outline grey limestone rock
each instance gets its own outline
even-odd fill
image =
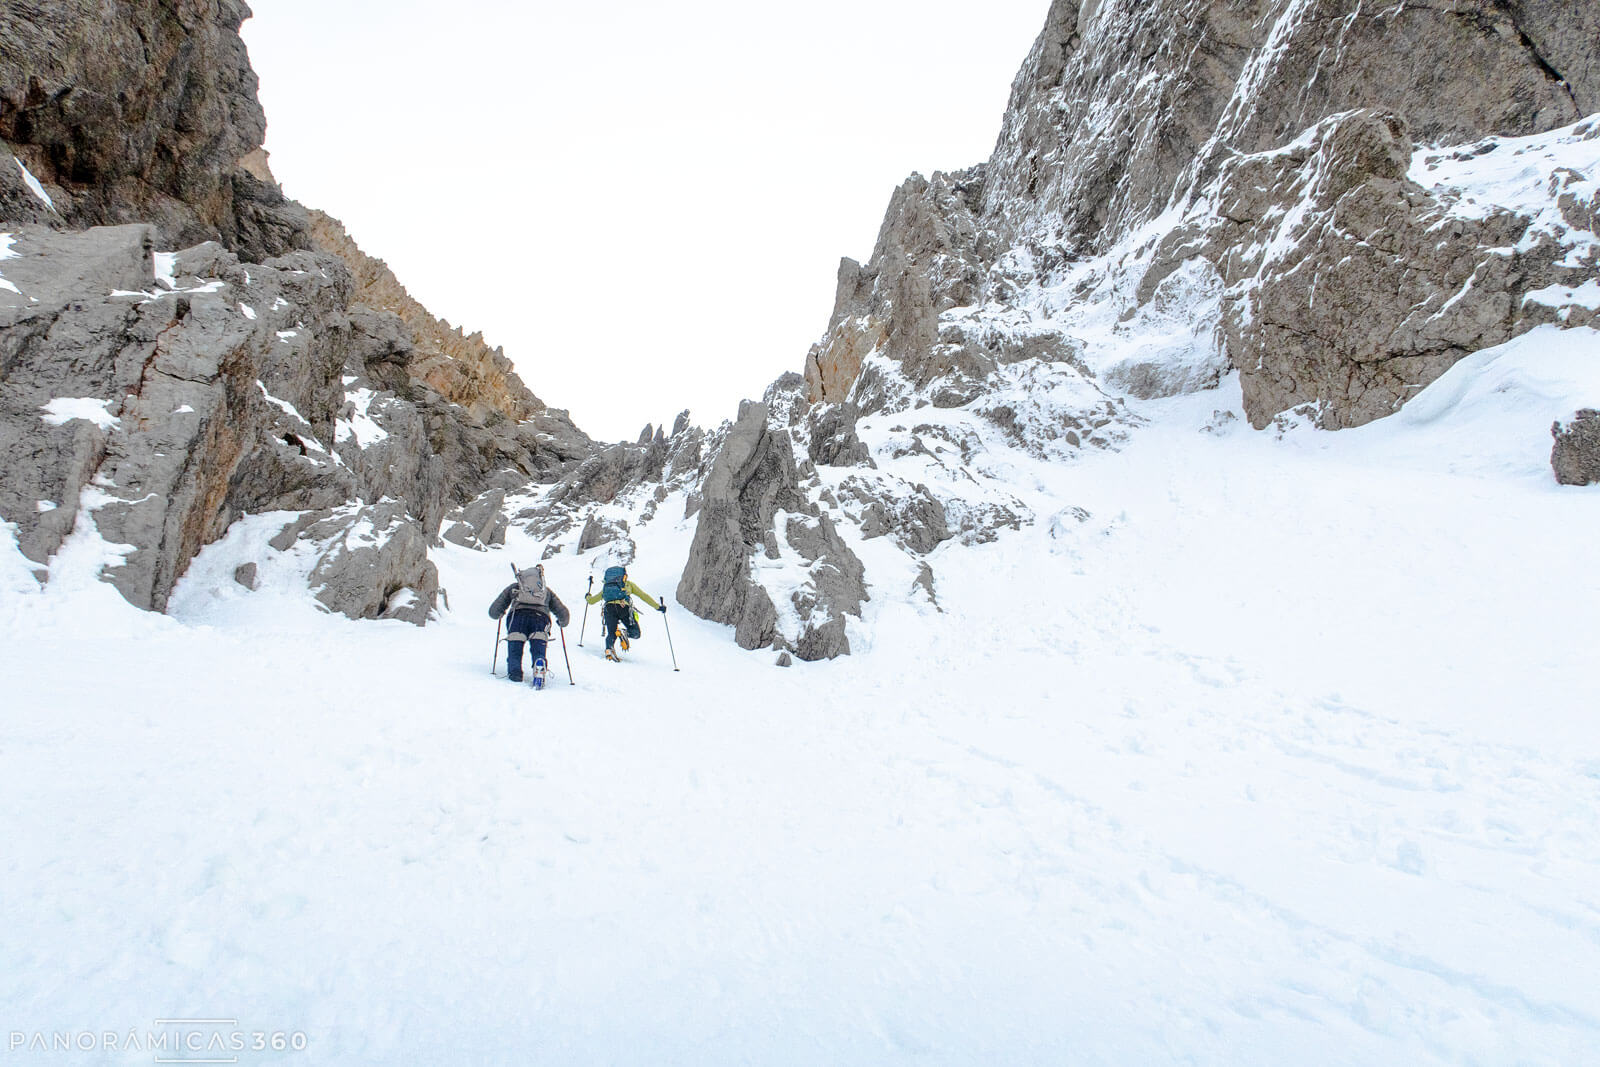
[[[622,490],[643,478],[645,464],[644,447],[616,444],[604,449],[583,462],[557,489],[552,495],[553,502],[570,504],[611,503]]]
[[[943,609],[939,604],[936,589],[934,572],[928,562],[924,561],[920,563],[918,575],[912,582],[913,589],[920,589],[928,599],[929,603],[943,614]]]
[[[137,606],[160,609],[193,554],[227,527],[239,510],[269,510],[278,505],[309,506],[343,500],[346,482],[308,423],[271,400],[261,380],[276,359],[274,326],[340,320],[340,277],[318,275],[319,285],[299,287],[298,302],[252,320],[238,310],[244,300],[266,307],[286,294],[279,272],[260,266],[247,284],[233,259],[202,248],[189,260],[220,268],[225,278],[172,293],[154,280],[148,228],[131,225],[60,234],[28,227],[17,232],[18,259],[7,259],[7,275],[22,293],[0,311],[0,369],[7,386],[0,398],[0,436],[12,454],[27,458],[0,477],[0,514],[19,525],[23,551],[39,563],[53,553],[82,507],[104,538],[131,547],[124,564],[105,575]],[[98,405],[101,413],[89,419],[51,416],[52,405],[74,405]],[[41,516],[33,501],[45,496],[59,507]],[[315,485],[326,478],[336,487],[320,494]]]
[[[1502,212],[1480,220],[1458,218],[1407,178],[1413,150],[1404,120],[1393,113],[1358,110],[1329,119],[1289,149],[1236,158],[1223,166],[1217,184],[1220,206],[1215,220],[1169,234],[1142,286],[1145,294],[1178,262],[1198,254],[1216,263],[1224,287],[1221,333],[1233,361],[1240,370],[1247,414],[1258,429],[1283,410],[1316,403],[1318,424],[1333,430],[1389,415],[1464,356],[1556,319],[1553,309],[1524,297],[1556,285],[1580,285],[1600,268],[1566,266],[1566,251],[1549,238],[1527,241],[1531,220]],[[1288,235],[1278,232],[1279,221],[1292,209],[1300,221]]]
[[[155,278],[149,228],[129,225],[62,234],[35,227],[19,228],[5,275],[21,291],[0,302],[0,443],[17,459],[0,478],[0,515],[19,526],[19,543],[27,557],[41,564],[53,554],[82,513],[109,542],[129,546],[124,563],[104,574],[136,606],[163,610],[172,588],[196,553],[242,515],[276,510],[319,511],[359,498],[375,503],[392,496],[417,517],[423,543],[435,536],[444,507],[444,477],[415,408],[405,402],[369,399],[367,415],[386,437],[361,448],[342,374],[351,350],[347,276],[338,260],[300,252],[265,264],[244,264],[214,242],[175,255],[173,289]],[[39,500],[58,505],[41,513]]]
[[[607,519],[591,514],[585,524],[579,538],[577,549],[580,553],[603,545],[628,539],[629,528],[626,521],[618,519]]]
[[[404,395],[411,387],[411,379],[406,370],[415,352],[414,342],[403,321],[392,312],[376,310],[358,303],[349,309],[352,333],[349,361],[352,370],[357,368],[373,381],[376,387],[386,392]]]
[[[827,334],[807,355],[805,378],[810,402],[833,403],[852,399],[865,413],[883,409],[894,399],[878,390],[856,387],[866,356],[875,350],[899,365],[914,387],[922,387],[939,378],[979,379],[996,364],[994,357],[977,346],[941,344],[938,333],[940,312],[975,302],[995,250],[991,235],[984,232],[974,212],[984,176],[982,168],[953,174],[936,173],[931,180],[915,174],[895,192],[874,252],[866,267],[847,259],[840,266],[835,304]]]
[[[367,381],[359,378],[337,397],[344,402],[338,412],[337,450],[346,467],[356,475],[357,487],[350,495],[372,504],[385,498],[402,499],[432,537],[440,529],[447,511],[459,496],[480,482],[449,466],[446,458],[433,450],[425,409],[387,393],[376,393],[366,387]]]
[[[784,441],[768,430],[766,405],[746,402],[724,441],[701,490],[701,504],[693,545],[676,593],[677,600],[695,614],[713,621],[734,624],[740,647],[759,648],[773,640],[776,613],[769,598],[750,575],[749,553],[765,549],[776,510],[803,510],[805,502],[795,487],[793,456]]]
[[[263,143],[266,119],[256,96],[256,80],[238,30],[250,9],[240,0],[193,4],[138,0],[109,5],[66,0],[34,0],[0,9],[0,137],[50,190],[61,219],[74,228],[132,222],[152,223],[164,247],[185,247],[213,237],[255,262],[307,244],[305,211],[285,200],[276,185],[252,172],[246,161]],[[5,196],[0,205],[9,208],[18,198]]]
[[[316,599],[328,609],[354,619],[393,618],[422,625],[434,609],[438,588],[437,568],[427,557],[428,541],[421,528],[398,501],[385,501],[380,504],[342,508],[301,528],[295,538],[318,545],[320,555],[309,576]]]
[[[785,372],[772,382],[763,393],[762,403],[766,405],[769,419],[777,426],[788,428],[797,426],[802,423],[809,408],[808,389],[804,376],[794,372]]]
[[[896,542],[913,554],[925,555],[953,536],[943,506],[923,484],[910,487],[908,492],[892,493],[859,481],[853,481],[840,488],[847,490],[863,504],[860,523],[862,536],[867,539],[891,535]]]
[[[954,534],[949,527],[943,506],[924,485],[918,484],[908,497],[897,501],[891,513],[891,525],[897,539],[909,550],[917,554],[925,554],[932,551]]]
[[[48,202],[30,187],[24,173],[25,164],[12,153],[4,140],[0,140],[0,218],[10,226],[26,225],[61,226],[61,216],[51,205],[61,190],[56,186],[53,193],[51,183],[41,182],[41,188]]]
[[[1138,5],[1081,4],[1075,0],[1054,0],[1042,32],[1016,79],[982,196],[982,212],[1009,240],[1053,231],[1070,249],[1097,250],[1208,182],[1228,157],[1278,148],[1331,115],[1367,108],[1403,115],[1415,138],[1430,143],[1463,142],[1490,134],[1523,135],[1566,125],[1595,110],[1600,77],[1593,58],[1596,18],[1592,5],[1476,0],[1352,8],[1341,0],[1260,3],[1255,0],[1160,0]]]
[[[774,528],[774,537],[781,537],[809,566],[810,582],[791,595],[791,604],[802,621],[801,631],[794,650],[802,659],[811,660],[836,657],[849,651],[845,618],[846,614],[859,616],[862,602],[867,599],[864,566],[842,539],[831,518],[809,503],[804,514],[788,514],[782,530]]]
[[[812,462],[828,466],[875,466],[869,450],[856,434],[856,424],[860,417],[860,410],[848,401],[839,404],[817,405],[810,410],[807,429],[809,440],[808,454]]]
[[[1587,485],[1600,483],[1600,409],[1581,409],[1566,423],[1557,422],[1551,427],[1554,440],[1551,462],[1557,481],[1564,485]]]
[[[1528,222],[1504,215],[1470,221],[1448,216],[1407,174],[1413,143],[1468,145],[1482,138],[1530,135],[1577,122],[1600,107],[1600,7],[1535,0],[1455,0],[1441,4],[1350,5],[1336,0],[1159,0],[1133,5],[1054,0],[1040,35],[1016,78],[995,152],[980,168],[925,179],[915,176],[894,193],[869,263],[843,262],[827,331],[805,360],[810,401],[852,401],[868,413],[925,403],[965,407],[984,396],[995,368],[1014,360],[1073,361],[1076,345],[1019,303],[1167,214],[1216,213],[1178,228],[1155,253],[1126,315],[1149,317],[1169,295],[1223,299],[1217,322],[1197,323],[1189,360],[1132,360],[1108,371],[1108,380],[1140,397],[1209,388],[1232,365],[1241,370],[1250,420],[1260,428],[1278,411],[1313,401],[1330,429],[1387,415],[1462,356],[1548,321],[1575,328],[1594,318],[1591,310],[1523,301],[1528,293],[1581,285],[1600,265],[1568,262],[1550,240],[1522,242]],[[1595,204],[1575,187],[1561,201],[1570,225],[1592,230]],[[1188,269],[1193,292],[1167,292]]]
[[[788,647],[803,659],[829,658],[849,651],[844,615],[858,614],[865,595],[863,568],[831,523],[798,489],[793,447],[787,434],[772,430],[766,404],[746,402],[720,447],[701,490],[702,502],[692,548],[677,590],[677,600],[700,617],[734,625],[736,642],[743,648]],[[792,592],[782,611],[799,619],[798,634],[784,635],[778,606],[752,570],[752,556],[778,561],[785,550],[796,554],[805,564],[810,579]],[[780,512],[787,516],[780,530],[776,520]]]
[[[625,544],[631,560],[632,545],[626,524],[597,517],[595,508],[621,501],[645,501],[639,518],[648,522],[672,488],[690,489],[706,473],[703,458],[706,433],[687,424],[687,413],[678,418],[673,435],[654,427],[649,435],[641,434],[638,443],[619,443],[593,450],[584,460],[571,466],[539,502],[518,512],[511,518],[538,538],[574,538],[571,546],[582,552],[605,543]],[[549,546],[552,553],[561,550],[555,545]]]
[[[378,263],[339,247],[316,253],[308,212],[283,197],[261,150],[265,123],[239,27],[250,11],[241,0],[136,0],[110,5],[68,0],[35,0],[0,6],[0,220],[16,240],[5,257],[0,298],[0,515],[16,525],[24,554],[42,565],[79,521],[126,549],[125,563],[102,574],[138,606],[160,610],[191,558],[243,514],[294,509],[329,520],[352,500],[411,516],[394,544],[435,542],[446,510],[461,505],[478,540],[496,538],[495,521],[473,509],[484,490],[522,488],[535,478],[554,480],[595,450],[564,412],[541,404],[518,382],[502,352],[476,360],[482,341],[427,317]],[[411,575],[413,593],[351,608],[421,621],[433,604],[427,580]],[[426,352],[397,308],[431,324]],[[657,434],[642,464],[664,463],[670,450]],[[344,609],[353,602],[340,576],[325,583]]]
[[[486,491],[469,504],[455,509],[445,518],[449,524],[443,534],[445,540],[467,547],[482,549],[504,544],[509,521],[504,509],[506,488],[493,488]]]

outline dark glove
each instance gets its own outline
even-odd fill
[[[659,604],[658,609],[664,615],[667,611],[667,607],[664,601]]]

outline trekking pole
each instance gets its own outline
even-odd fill
[[[679,668],[676,661],[675,652],[670,634],[670,626],[667,620],[667,613],[665,609],[665,602],[663,599],[662,604],[663,623],[669,642],[669,650],[671,653],[675,672],[679,672]]]
[[[592,588],[593,576],[591,572],[588,579],[588,588],[586,592],[586,601],[582,624],[580,628],[580,635],[579,646],[583,648],[584,640],[582,634],[586,630],[587,620],[588,601],[587,597],[592,593]]]
[[[570,664],[570,658],[568,654],[565,638],[565,627],[560,627],[564,658],[569,675],[569,684],[575,686],[575,680],[573,680]]]

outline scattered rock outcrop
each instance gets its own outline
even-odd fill
[[[870,451],[857,435],[856,426],[862,414],[859,408],[848,402],[837,404],[821,404],[814,406],[808,416],[807,434],[809,439],[808,454],[811,462],[827,466],[844,467],[873,465]]]
[[[509,523],[504,512],[506,488],[493,488],[482,494],[469,504],[454,510],[447,517],[448,526],[443,533],[444,539],[463,546],[482,549],[504,544]]]
[[[890,534],[908,551],[920,555],[928,553],[953,536],[943,507],[925,485],[917,484],[908,494],[897,499],[869,499],[861,524],[863,537],[869,539]]]
[[[686,411],[677,419],[670,436],[660,428],[640,437],[638,443],[619,443],[597,449],[532,502],[517,508],[507,518],[546,542],[546,558],[563,550],[582,552],[604,545],[615,545],[612,555],[619,564],[632,561],[634,548],[628,522],[623,513],[635,513],[626,505],[637,504],[639,521],[650,522],[659,506],[674,490],[695,491],[706,474],[707,433],[689,423]]]
[[[700,617],[735,625],[735,639],[742,648],[785,648],[806,661],[832,657],[849,652],[846,616],[859,614],[866,597],[863,565],[840,537],[831,519],[799,492],[793,447],[786,433],[772,428],[766,403],[745,402],[717,452],[703,486],[694,541],[676,595],[679,602]]]
[[[439,586],[437,569],[427,556],[428,544],[419,527],[397,502],[387,501],[380,504],[341,510],[302,529],[296,538],[319,546],[320,555],[309,577],[315,598],[328,609],[355,619],[388,618],[423,625],[432,611]]]
[[[1557,422],[1551,428],[1555,442],[1552,451],[1551,464],[1558,482],[1564,485],[1587,485],[1600,483],[1600,410],[1582,408],[1566,423]]]

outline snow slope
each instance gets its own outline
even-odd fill
[[[506,551],[435,553],[454,611],[426,629],[319,615],[290,559],[261,558],[262,589],[250,594],[231,575],[271,523],[245,524],[199,557],[165,617],[138,613],[88,571],[116,549],[75,537],[41,593],[6,535],[0,537],[0,1032],[125,1031],[175,1017],[239,1019],[241,1028],[305,1032],[304,1052],[243,1053],[241,1063],[1586,1063],[1600,1045],[1600,727],[1592,708],[1600,488],[1558,489],[1546,466],[1549,421],[1600,395],[1600,348],[1589,331],[1541,331],[1463,362],[1394,418],[1344,433],[1243,429],[1236,386],[1131,407],[1146,420],[1119,451],[1009,458],[1008,486],[1038,520],[987,545],[949,541],[934,552],[938,606],[916,591],[887,539],[857,543],[875,583],[853,657],[781,670],[685,612],[669,615],[681,672],[674,673],[658,615],[626,664],[601,662],[594,618],[567,631],[576,684],[537,693],[490,676],[489,600],[542,548],[513,529]],[[673,497],[641,528],[634,580],[653,593],[672,591],[693,530]],[[547,563],[551,584],[578,613],[593,558],[562,554]],[[23,1046],[6,1063],[63,1062]]]

